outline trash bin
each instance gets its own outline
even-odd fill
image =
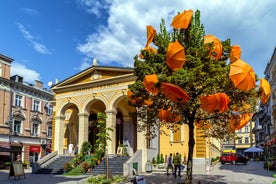
[[[152,163],[149,161],[147,161],[146,164],[146,172],[152,172]]]

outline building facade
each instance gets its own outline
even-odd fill
[[[84,141],[89,141],[92,146],[95,144],[97,132],[98,133],[96,116],[98,112],[102,112],[106,114],[107,127],[113,129],[113,131],[108,132],[112,140],[107,142],[107,155],[116,155],[118,147],[122,144],[127,147],[128,153],[132,157],[139,149],[142,153],[142,160],[140,164],[144,166],[146,162],[159,154],[163,154],[164,157],[170,153],[174,153],[179,152],[183,158],[188,156],[188,127],[184,125],[179,125],[179,131],[175,132],[168,130],[161,130],[167,134],[159,134],[157,131],[157,137],[153,139],[148,139],[146,135],[146,130],[139,129],[140,125],[144,122],[140,122],[136,115],[140,109],[129,105],[127,95],[128,85],[134,83],[136,78],[133,74],[133,68],[107,67],[93,65],[85,70],[59,83],[52,87],[54,94],[54,115],[53,132],[54,136],[53,145],[53,150],[58,152],[58,154],[69,154],[69,144],[80,147]],[[196,140],[194,160],[200,159],[203,163],[206,157],[210,158],[211,154],[205,154],[212,151],[216,157],[220,152],[220,146],[212,140],[213,144],[209,141],[202,137],[201,132],[195,132]],[[215,150],[214,145],[217,145]],[[146,168],[142,167],[143,171]]]
[[[43,83],[39,81],[35,80],[33,85],[25,82],[23,77],[18,75],[10,76],[11,62],[12,64],[13,59],[0,54],[0,107],[1,111],[0,116],[0,160],[5,161],[15,160],[19,158],[28,163],[34,162],[47,154],[51,150],[52,130],[52,118],[53,106],[51,102],[53,98],[53,93],[43,87]],[[13,153],[10,156],[9,151]]]

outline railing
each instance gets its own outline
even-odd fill
[[[44,166],[45,165],[49,163],[50,161],[58,156],[57,151],[55,151],[49,154],[43,158],[34,163],[33,162],[32,169],[32,173],[34,173]]]
[[[124,162],[123,169],[123,175],[126,176],[130,176],[138,174],[138,173],[142,172],[142,150],[137,150],[134,155],[130,158],[128,160],[125,164]],[[134,168],[135,166],[136,168],[136,169]]]

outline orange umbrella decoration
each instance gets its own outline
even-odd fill
[[[260,80],[260,86],[261,100],[262,104],[265,104],[267,102],[270,97],[270,85],[268,81],[266,79],[262,78]]]
[[[238,130],[244,127],[251,119],[253,114],[251,113],[243,113],[245,114],[236,115],[232,116],[229,121],[229,125],[232,130]]]
[[[157,50],[154,48],[150,46],[145,47],[143,50],[146,50],[144,51],[150,52],[154,54],[157,53]],[[143,56],[142,51],[139,56],[141,59],[144,59],[144,54]]]
[[[153,100],[149,99],[148,100],[144,100],[144,104],[147,106],[151,106],[153,104]]]
[[[169,67],[173,70],[176,70],[182,68],[186,60],[185,54],[185,50],[183,46],[177,41],[174,42],[169,44],[168,49],[166,56],[166,62]]]
[[[147,47],[153,40],[156,33],[156,30],[150,25],[148,26],[147,27],[147,42],[145,47]]]
[[[143,83],[144,86],[147,91],[155,95],[157,95],[159,91],[160,90],[156,87],[155,86],[156,83],[158,83],[158,76],[155,74],[151,74],[153,75],[145,75]]]
[[[242,90],[247,91],[255,87],[256,83],[255,74],[251,66],[240,59],[239,59],[234,62],[235,63],[230,64],[230,69],[229,76],[235,87]]]
[[[213,113],[217,111],[220,113],[222,113],[228,110],[228,104],[230,101],[229,97],[224,93],[217,93],[212,95],[204,96],[200,97],[201,108],[211,113]]]
[[[177,85],[176,85],[169,83],[163,82],[161,83],[162,89],[162,93],[169,99],[175,102],[176,103],[184,103],[190,99],[190,98],[186,92],[186,91],[182,89],[182,88]]]
[[[217,60],[219,60],[221,58],[222,54],[222,45],[219,39],[216,37],[212,35],[208,35],[204,36],[204,44],[211,43],[213,42],[214,46],[213,44],[213,48],[211,52],[211,57]]]
[[[193,13],[193,11],[191,10],[186,10],[181,13],[175,16],[172,21],[171,26],[173,26],[174,29],[187,29],[190,23]]]
[[[182,118],[178,115],[174,113],[173,113],[169,110],[165,110],[161,109],[160,111],[159,109],[158,116],[161,120],[162,122],[175,123],[179,122],[181,119]]]
[[[142,99],[140,98],[135,98],[131,95],[133,95],[133,93],[130,89],[129,91],[128,89],[127,94],[129,100],[132,104],[136,104],[137,102],[141,102]]]
[[[241,51],[242,53],[240,46],[236,45],[232,46],[231,45],[230,58],[230,63],[232,63],[239,59],[240,59],[241,55]]]

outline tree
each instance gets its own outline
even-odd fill
[[[234,63],[240,62],[240,53],[236,54],[234,51],[239,46],[231,46],[230,38],[224,41],[220,41],[215,37],[211,35],[205,35],[204,27],[200,22],[200,11],[194,11],[191,10],[183,12],[175,17],[172,22],[173,29],[170,33],[166,28],[164,20],[161,20],[160,31],[157,35],[153,27],[147,25],[147,35],[148,41],[144,49],[141,51],[140,56],[135,56],[134,70],[134,74],[137,78],[134,84],[129,85],[128,95],[130,104],[137,107],[137,118],[144,124],[139,124],[139,128],[147,130],[152,129],[146,133],[148,137],[156,136],[156,131],[152,130],[164,126],[174,131],[181,131],[176,128],[178,124],[187,124],[189,128],[189,132],[187,170],[185,182],[188,184],[192,183],[193,153],[195,143],[194,134],[195,126],[204,130],[210,136],[220,138],[228,138],[233,136],[235,130],[239,129],[247,123],[255,109],[258,102],[258,96],[264,92],[255,86],[257,76],[249,69],[250,76],[253,81],[247,81],[241,86],[234,77],[230,76],[234,69]],[[177,22],[183,13],[185,17],[181,23]],[[152,41],[154,47],[150,46]]]

